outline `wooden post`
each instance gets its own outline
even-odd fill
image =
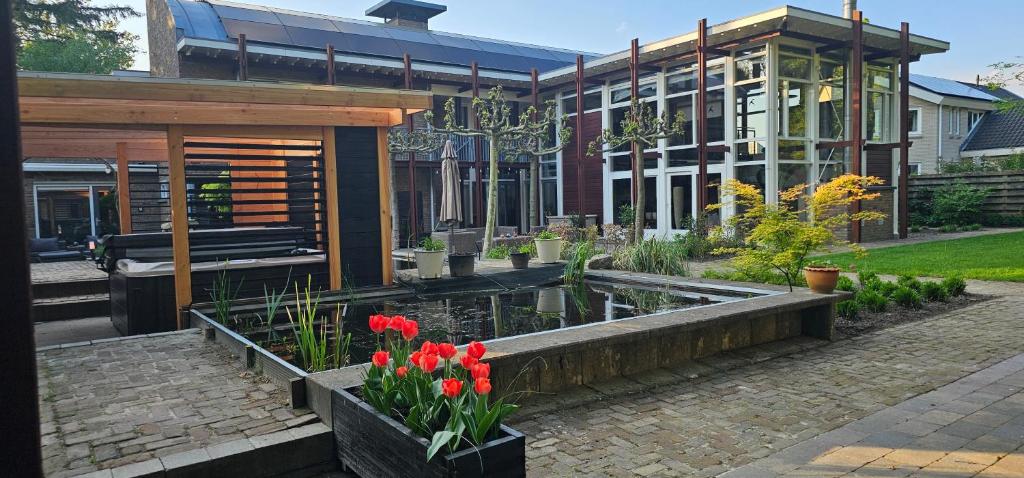
[[[4,332],[0,337],[0,380],[4,387],[0,417],[6,438],[0,456],[0,467],[7,476],[39,477],[43,475],[40,440],[39,397],[37,380],[35,343],[33,329],[28,239],[25,223],[25,201],[19,126],[18,85],[15,64],[13,23],[11,22],[12,2],[1,2],[0,7],[0,193],[4,206],[0,211],[0,243],[4,252],[0,260],[3,273],[0,277],[0,287],[4,292]]]
[[[329,270],[329,282],[331,290],[339,290],[343,288],[343,280],[341,260],[340,220],[338,196],[338,184],[335,127],[322,127],[323,138],[322,143],[322,149],[324,168],[324,176],[326,193],[327,239],[328,250],[327,255]]]
[[[908,22],[902,22],[900,36],[901,45],[900,50],[900,91],[899,124],[900,131],[899,144],[898,221],[898,234],[900,239],[908,237],[909,210],[908,206],[909,196],[909,89],[910,39],[909,26]]]
[[[638,185],[639,181],[644,180],[644,175],[643,152],[640,146],[637,142],[631,142],[631,175],[632,179],[631,186],[631,202],[636,209],[640,206],[637,205]],[[638,38],[634,38],[631,42],[629,67],[630,71],[631,101],[639,101],[639,43]]]
[[[696,103],[697,113],[697,139],[698,161],[697,188],[697,206],[698,212],[703,212],[708,205],[708,176],[707,167],[708,163],[707,106],[707,21],[705,17],[698,21],[697,30],[697,99]]]
[[[238,77],[239,81],[248,81],[247,55],[247,42],[245,34],[239,34],[238,37]]]
[[[480,227],[485,227],[485,221],[483,205],[483,193],[482,176],[483,165],[482,158],[483,150],[480,138],[472,136],[471,141],[473,141],[475,161],[474,165],[475,171],[474,206],[474,223]],[[472,96],[474,99],[479,97],[479,81],[478,62],[471,62],[471,76]],[[479,121],[471,105],[468,109],[470,118],[466,120],[472,119],[474,129],[479,127]]]
[[[530,180],[533,185],[532,192],[533,195],[528,202],[533,201],[535,208],[529,213],[536,216],[536,224],[531,220],[529,226],[539,226],[543,221],[543,209],[541,205],[540,194],[540,189],[541,185],[540,178],[539,158],[535,158],[531,161]],[[531,119],[536,122],[540,107],[539,94],[539,73],[537,68],[531,68],[531,102],[535,111]],[[527,228],[525,232],[529,232],[531,228]]]
[[[576,76],[576,90],[577,94],[576,101],[577,108],[576,117],[576,147],[577,169],[577,178],[578,214],[585,225],[586,215],[584,203],[585,197],[583,190],[584,161],[583,136],[582,132],[583,128],[584,104],[584,60],[582,55],[577,55],[576,62],[577,69]]]
[[[408,173],[409,205],[411,247],[416,247],[418,243],[417,239],[419,215],[418,212],[419,204],[416,195],[416,156],[415,152],[409,152],[407,165]],[[404,73],[404,89],[411,90],[413,86],[411,59],[410,55],[407,53],[403,55]],[[414,123],[411,115],[405,115],[406,127],[409,132],[414,131]]]
[[[327,76],[326,80],[328,85],[335,85],[336,83],[335,50],[333,44],[327,44],[326,49],[326,64]]]
[[[119,226],[121,234],[132,234],[132,226],[130,196],[130,181],[126,142],[118,142],[116,145],[116,153],[118,204]]]
[[[391,165],[388,148],[388,127],[378,127],[377,133],[379,193],[382,261],[382,279],[383,285],[390,285],[393,281],[393,270],[391,226],[391,192],[389,179],[391,175],[390,169]]]
[[[851,113],[850,120],[851,144],[850,149],[852,174],[863,175],[862,161],[863,141],[862,125],[863,117],[862,111],[863,99],[862,91],[863,75],[863,33],[862,12],[854,9],[852,17],[852,44],[850,58],[850,94],[851,100],[850,109]],[[861,221],[853,221],[851,229],[851,242],[857,243],[861,242]],[[851,213],[858,213],[861,208],[861,202],[857,201],[851,204]]]
[[[176,309],[179,330],[184,329],[186,325],[182,311],[192,303],[191,276],[191,266],[189,246],[189,228],[187,212],[186,194],[184,143],[183,129],[181,125],[169,125],[167,132],[169,167],[168,166],[171,213],[171,223]]]

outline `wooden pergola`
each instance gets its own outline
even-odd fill
[[[191,271],[185,166],[185,137],[221,137],[251,139],[320,141],[323,149],[328,243],[327,257],[331,289],[342,288],[341,232],[339,222],[338,156],[345,145],[336,145],[336,127],[376,127],[382,257],[380,261],[385,284],[391,280],[390,193],[390,163],[387,150],[387,132],[390,127],[401,124],[405,115],[431,108],[431,94],[424,91],[233,81],[98,76],[69,74],[25,73],[18,75],[20,120],[23,128],[43,132],[57,128],[162,132],[166,136],[176,304],[179,311],[192,303]],[[117,144],[119,169],[127,170],[127,156],[120,153],[129,146]],[[119,203],[127,205],[127,188],[119,187]],[[119,173],[119,182],[128,176]]]

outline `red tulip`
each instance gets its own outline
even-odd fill
[[[457,350],[453,344],[449,343],[442,343],[437,345],[439,355],[445,360],[449,360],[457,354]]]
[[[467,349],[467,354],[478,360],[482,358],[486,351],[486,347],[480,342],[473,341],[468,344]]]
[[[396,375],[400,378],[405,378],[408,372],[408,368],[405,366],[401,366],[396,369]]]
[[[418,367],[420,358],[423,354],[418,351],[416,351],[411,354],[410,359],[411,364]]]
[[[433,354],[422,354],[420,358],[418,365],[424,372],[428,373],[432,373],[435,369],[438,363],[439,357]]]
[[[401,329],[403,338],[407,341],[412,341],[413,338],[417,336],[419,331],[417,322],[413,320],[407,320],[403,324],[402,329]]]
[[[481,395],[485,395],[490,393],[492,389],[489,378],[482,377],[476,379],[474,383],[474,390],[477,394]]]
[[[450,398],[453,398],[459,395],[463,386],[463,382],[454,378],[445,379],[442,383],[442,391],[444,395]]]
[[[428,340],[423,343],[420,350],[421,353],[431,355],[437,355],[439,352],[438,346]]]
[[[396,331],[401,332],[406,321],[405,317],[400,315],[396,315],[391,317],[389,321],[388,327]]]
[[[477,363],[470,369],[472,377],[475,379],[485,378],[489,378],[490,365],[486,363]]]
[[[369,327],[375,334],[379,334],[383,333],[386,329],[391,318],[383,315],[378,314],[376,315],[371,315],[369,318]]]
[[[467,370],[471,370],[473,366],[478,363],[477,359],[469,355],[463,355],[460,360],[463,369]]]
[[[378,351],[372,356],[372,361],[373,365],[383,368],[387,366],[390,358],[389,353],[385,351]]]

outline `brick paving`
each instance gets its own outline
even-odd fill
[[[1024,351],[1024,286],[1003,284],[987,289],[1011,294],[923,321],[911,323],[735,369],[701,376],[690,367],[645,374],[619,386],[642,391],[618,395],[583,389],[584,405],[519,416],[513,425],[528,436],[528,471],[531,476],[576,475],[611,476],[715,476],[947,384]],[[559,396],[560,401],[571,402],[571,398]]]
[[[74,261],[45,263],[35,263],[31,264],[31,278],[33,283],[45,283],[74,281],[96,279],[106,279],[108,274],[98,269],[93,261],[80,260]]]
[[[290,410],[285,391],[248,372],[220,346],[205,341],[198,329],[168,334],[95,342],[91,345],[56,348],[38,351],[41,422],[45,474],[56,477],[77,475],[243,438],[262,435],[319,421],[308,409]]]
[[[1024,476],[1024,353],[937,389],[871,415],[725,474],[721,478],[780,477],[854,477],[975,476],[985,478]]]

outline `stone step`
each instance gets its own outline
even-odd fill
[[[33,321],[40,322],[88,318],[110,315],[110,305],[109,294],[105,293],[79,295],[51,298],[33,299]]]
[[[109,281],[105,278],[88,279],[53,282],[40,282],[32,284],[33,299],[47,299],[95,294],[105,294],[109,292]]]

